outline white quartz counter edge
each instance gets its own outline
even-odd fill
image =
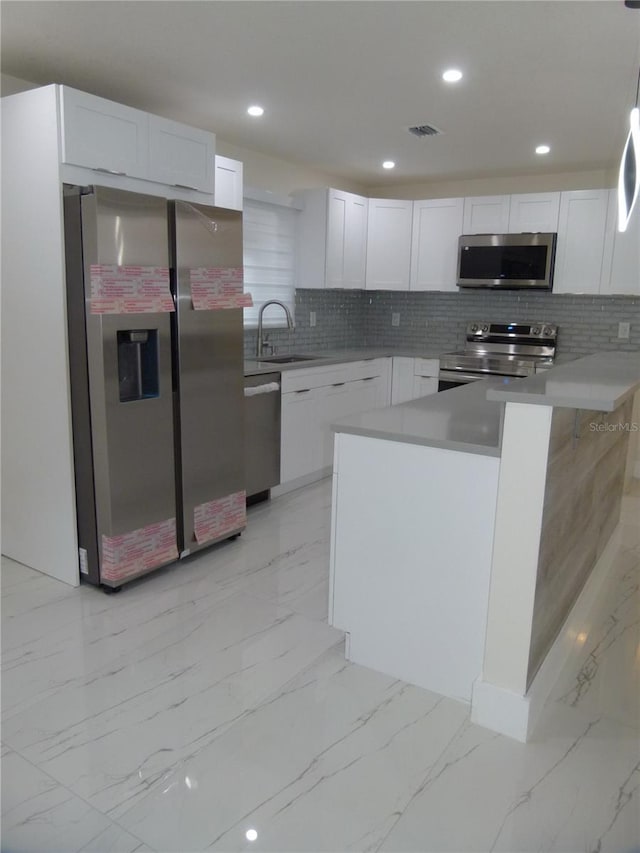
[[[244,370],[245,376],[258,375],[263,373],[280,372],[305,368],[310,368],[357,361],[399,356],[430,359],[439,359],[443,352],[423,349],[373,349],[334,351],[315,353],[306,350],[301,353],[305,356],[305,360],[282,364],[249,359],[245,359]],[[283,358],[288,354],[283,353]]]
[[[487,400],[503,402],[512,402],[598,411],[613,411],[640,388],[640,352],[600,352],[553,368],[544,373],[502,386],[493,386],[487,392]]]
[[[398,405],[351,416],[331,425],[333,431],[411,444],[416,444],[496,457],[500,457],[504,405],[487,399],[487,389],[506,382],[523,381],[500,378],[486,379]]]

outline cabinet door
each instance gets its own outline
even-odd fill
[[[218,155],[215,155],[215,188],[214,197],[216,206],[229,209],[243,210],[243,162]]]
[[[215,136],[208,132],[159,117],[149,115],[149,166],[148,179],[170,185],[210,193],[214,192],[215,146]]]
[[[61,86],[62,159],[64,163],[86,167],[96,170],[144,179],[148,178],[148,144],[149,136],[148,115],[144,112],[66,87]]]
[[[608,201],[608,190],[581,190],[561,193],[554,282],[553,291],[559,293],[589,293],[596,294],[600,292]]]
[[[510,200],[509,233],[538,232],[552,233],[558,230],[560,199],[560,192],[543,193],[512,195]]]
[[[324,449],[324,438],[318,402],[323,389],[312,389],[282,394],[281,423],[281,482],[285,483],[319,470],[323,467]]]
[[[605,294],[629,294],[636,295],[640,294],[640,210],[634,213],[625,232],[619,232],[617,226],[617,190],[613,189],[609,191],[609,197],[604,256],[601,286],[600,293]]]
[[[487,234],[507,233],[509,226],[510,196],[483,196],[481,197],[469,197],[464,199],[464,210],[463,233],[470,234],[489,233]]]
[[[328,190],[327,207],[326,262],[326,288],[364,288],[365,277],[368,200],[355,194],[333,189]]]
[[[410,357],[393,357],[392,374],[391,399],[391,404],[396,405],[413,399],[414,369],[414,358]]]
[[[438,388],[438,378],[417,375],[414,376],[413,397],[415,399],[429,395],[437,392]]]
[[[331,425],[342,418],[347,417],[357,411],[353,390],[353,386],[357,385],[357,382],[346,382],[333,385],[323,389],[319,402],[319,415],[321,423],[323,452],[321,467],[333,466],[333,459],[334,435]]]
[[[411,255],[411,290],[429,290],[456,291],[458,244],[458,239],[463,232],[463,221],[464,199],[460,198],[414,201],[413,216],[413,231]]]
[[[384,406],[383,395],[384,382],[381,377],[370,377],[350,383],[352,385],[351,394],[352,414],[359,413],[375,410]]]
[[[327,200],[326,255],[326,288],[340,288],[344,286],[345,264],[345,251],[347,235],[347,221],[348,193],[337,190],[329,189]]]
[[[328,280],[336,278],[336,270],[342,270],[343,266],[342,254],[335,260],[334,254],[335,236],[329,234],[329,190],[323,189],[302,190],[292,194],[301,210],[297,216],[296,233],[296,264],[299,287],[320,289],[330,285]],[[337,245],[343,245],[341,237]],[[343,229],[338,229],[339,234],[343,233]],[[329,272],[330,263],[332,268]]]
[[[344,260],[344,269],[343,284],[345,288],[361,289],[365,288],[365,278],[368,216],[368,199],[352,194],[348,194],[346,210]]]
[[[384,199],[369,199],[366,272],[366,289],[409,290],[412,217],[413,205],[412,201]]]

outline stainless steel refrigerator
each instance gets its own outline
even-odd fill
[[[109,590],[221,540],[238,535],[246,524],[243,447],[243,336],[242,307],[248,299],[242,293],[242,218],[239,212],[100,187],[64,186],[64,201],[68,326],[80,576]]]

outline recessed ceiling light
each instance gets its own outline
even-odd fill
[[[264,114],[264,110],[261,106],[255,105],[251,105],[247,110],[248,114],[254,117],[259,117]]]
[[[443,80],[450,83],[457,82],[462,79],[463,75],[461,71],[457,69],[447,69],[442,75]]]
[[[390,160],[386,160],[388,161],[384,161],[382,165],[384,169],[393,169],[395,166],[395,162]]]
[[[551,151],[550,146],[545,144],[541,144],[543,145],[538,145],[535,150],[536,154],[542,155],[547,154]]]

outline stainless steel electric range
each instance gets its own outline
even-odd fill
[[[444,390],[491,376],[522,377],[533,375],[537,370],[552,367],[555,356],[558,328],[555,324],[542,322],[534,323],[499,323],[476,321],[468,324],[466,328],[466,342],[464,350],[443,354],[440,359],[439,380],[439,392]]]

